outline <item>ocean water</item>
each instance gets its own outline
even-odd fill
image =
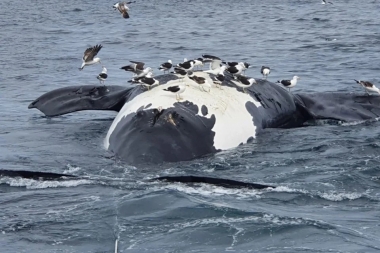
[[[169,59],[177,62],[207,53],[219,56],[226,60],[248,61],[253,65],[246,74],[260,79],[260,65],[272,66],[269,80],[287,79],[295,75],[302,77],[292,93],[326,91],[364,92],[352,79],[368,80],[380,85],[380,37],[379,22],[380,1],[331,0],[335,4],[321,5],[319,0],[260,1],[256,0],[223,1],[141,0],[131,4],[130,19],[125,20],[112,8],[113,2],[98,1],[48,1],[37,0],[20,4],[13,1],[3,0],[0,4],[0,57],[2,61],[0,73],[0,169],[41,171],[72,174],[82,177],[77,180],[43,182],[29,179],[0,178],[0,252],[114,252],[115,238],[119,240],[119,252],[380,252],[380,172],[380,123],[376,121],[333,125],[326,124],[294,129],[268,129],[249,144],[195,161],[135,167],[116,160],[103,148],[102,143],[116,113],[88,111],[47,119],[39,111],[26,109],[30,102],[45,92],[70,85],[97,84],[102,65],[90,66],[79,72],[83,52],[87,47],[100,43],[104,46],[99,55],[109,74],[107,84],[128,85],[129,74],[119,69],[131,60],[142,61],[155,68]],[[189,185],[146,181],[151,178],[166,175],[200,175],[276,185],[276,189],[261,190],[231,189],[206,185]]]

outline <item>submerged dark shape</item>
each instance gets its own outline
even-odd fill
[[[76,176],[63,174],[46,172],[27,171],[23,170],[0,170],[0,177],[6,177],[17,178],[17,177],[29,179],[38,180],[48,181],[49,180],[61,180],[77,178]]]
[[[267,185],[252,183],[243,182],[234,180],[217,178],[206,177],[192,176],[163,176],[165,177],[161,177],[152,179],[154,181],[180,182],[183,183],[204,183],[219,186],[226,188],[241,188],[256,189],[275,188],[275,186],[271,186]]]
[[[148,181],[157,181],[178,182],[187,184],[198,183],[202,183],[214,185],[226,188],[241,188],[256,189],[275,188],[275,186],[261,185],[263,184],[250,183],[233,180],[206,177],[198,176],[167,176],[163,177],[154,178]],[[76,177],[78,176],[57,173],[41,172],[34,171],[16,170],[0,170],[0,177],[21,178],[31,179],[35,180],[44,181],[56,181],[81,179],[81,177]],[[86,177],[87,180],[91,180],[91,178]]]
[[[43,95],[30,104],[28,108],[37,108],[47,116],[55,116],[82,110],[109,110],[119,112],[107,135],[105,147],[118,157],[130,164],[173,162],[189,160],[217,152],[222,149],[237,147],[240,143],[244,143],[256,136],[265,128],[292,128],[305,126],[314,121],[324,119],[330,119],[345,122],[368,120],[380,117],[380,96],[372,95],[348,93],[326,92],[307,94],[296,94],[290,93],[282,87],[266,80],[257,79],[257,83],[246,89],[248,94],[243,93],[242,89],[236,87],[228,76],[223,84],[223,91],[214,87],[210,93],[196,91],[189,88],[183,94],[184,100],[177,102],[174,97],[162,90],[167,87],[166,82],[178,79],[176,75],[169,74],[155,77],[162,85],[156,87],[150,91],[146,91],[137,86],[127,88],[120,86],[94,86],[94,85],[66,87],[49,92]],[[207,105],[207,100],[214,99],[213,94],[222,95],[224,92],[240,103],[237,111],[235,102],[221,101],[226,104]],[[205,103],[200,102],[199,96],[204,96]],[[236,126],[243,127],[237,135]],[[197,100],[191,99],[197,95]],[[164,108],[158,109],[163,104]],[[202,71],[196,74],[201,75]]]

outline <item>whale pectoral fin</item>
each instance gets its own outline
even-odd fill
[[[348,122],[367,120],[374,119],[380,117],[380,96],[368,96],[360,94],[332,92],[328,93],[324,92],[322,93],[298,94],[294,95],[297,98],[296,103],[300,103],[302,107],[306,108],[310,115],[313,115],[313,118],[317,120],[324,119],[329,119]]]
[[[103,110],[118,111],[121,109],[129,95],[132,88],[127,88],[120,86],[107,86],[86,85],[82,86],[71,86],[57,89],[44,94],[32,102],[28,107],[30,109],[35,108],[39,110],[47,116],[52,117],[84,110]]]
[[[215,178],[199,176],[163,176],[165,177],[160,177],[152,179],[150,180],[153,181],[164,181],[171,182],[192,183],[202,183],[214,185],[223,187],[228,188],[239,188],[258,189],[273,188],[277,188],[274,186],[260,184],[244,182],[228,179]]]

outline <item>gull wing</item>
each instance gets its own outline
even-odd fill
[[[93,59],[98,53],[101,50],[102,46],[103,45],[98,44],[100,45],[96,45],[92,47],[86,49],[83,56],[83,60],[86,62],[89,62],[93,60]]]

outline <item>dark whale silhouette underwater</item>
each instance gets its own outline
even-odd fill
[[[289,92],[283,87],[263,79],[258,79],[256,83],[244,91],[235,85],[227,75],[221,90],[213,87],[209,93],[201,89],[198,84],[190,79],[182,80],[176,74],[167,74],[155,77],[161,84],[147,91],[140,86],[127,87],[123,86],[99,86],[91,85],[64,87],[43,94],[29,105],[29,108],[36,108],[47,116],[52,117],[83,110],[108,110],[119,112],[109,129],[104,142],[105,148],[115,154],[115,156],[129,164],[186,161],[223,150],[230,149],[251,141],[263,130],[267,128],[292,128],[301,127],[318,120],[332,120],[347,122],[369,120],[380,117],[380,96],[374,95],[348,93],[328,92],[305,94],[294,94]],[[177,101],[175,95],[163,89],[181,82],[185,82],[189,85],[182,95],[183,100]],[[195,72],[196,76],[200,76],[212,83],[212,75],[204,72]]]

